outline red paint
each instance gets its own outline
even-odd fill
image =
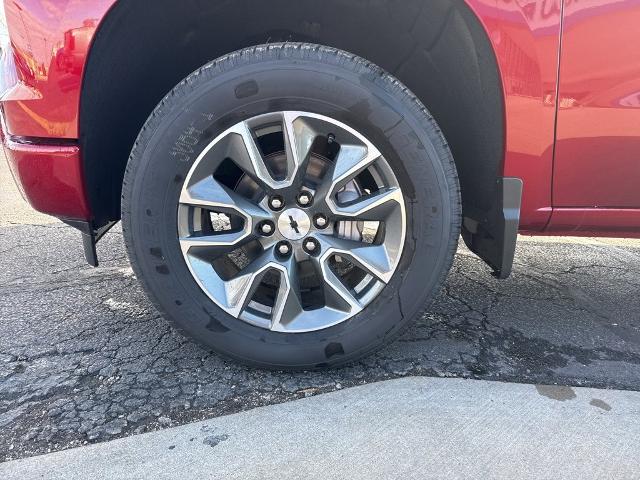
[[[553,218],[546,233],[553,235],[586,236],[640,238],[640,209],[604,209],[582,208],[555,208],[553,212]]]
[[[50,146],[21,144],[5,138],[5,154],[14,177],[23,195],[33,208],[47,214],[73,219],[83,220],[90,218],[90,212],[86,198],[80,159],[80,152],[78,146]]]
[[[569,2],[566,8],[560,76],[560,96],[553,190],[555,207],[604,207],[623,208],[640,207],[640,0],[582,0]]]
[[[628,234],[636,227],[624,227],[635,222],[632,210],[583,208],[574,212],[553,207],[640,207],[638,181],[640,177],[640,130],[640,52],[639,48],[640,0],[565,0],[563,50],[558,83],[558,68],[562,18],[561,0],[465,0],[484,27],[496,53],[505,97],[506,141],[503,174],[523,179],[524,187],[520,230],[527,232],[569,233],[588,228],[600,234]],[[79,106],[83,70],[94,34],[115,0],[10,0],[6,8],[19,84],[3,102],[8,133],[15,136],[77,139]],[[79,153],[46,146],[36,155],[37,147],[17,147],[14,142],[12,161],[25,190],[35,208],[54,210],[56,215],[90,219],[84,194]],[[46,174],[52,175],[50,184],[70,187],[69,207],[65,208],[60,199],[42,180]],[[554,161],[554,133],[556,118],[556,88],[560,96]],[[30,168],[36,169],[32,176],[25,170]]]
[[[24,137],[78,138],[78,119],[82,72],[95,30],[114,0],[11,0],[4,3],[18,78],[31,94],[16,95],[11,101],[3,102],[8,133]]]

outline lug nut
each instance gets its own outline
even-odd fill
[[[291,246],[286,242],[280,242],[282,243],[278,244],[277,249],[278,253],[283,256],[289,255],[291,251]]]
[[[282,197],[278,196],[272,196],[269,201],[269,205],[272,210],[279,210],[283,208],[284,204]]]
[[[283,244],[278,247],[279,254],[280,253],[284,255],[288,254],[290,250],[289,246],[285,244]]]
[[[262,224],[260,228],[260,232],[264,235],[268,236],[272,234],[274,230],[274,227],[272,223],[268,221],[267,221]]]
[[[314,217],[314,224],[316,228],[323,229],[327,226],[328,222],[327,218],[323,214],[319,214]]]
[[[308,238],[304,241],[303,246],[304,250],[309,254],[313,255],[317,254],[320,248],[320,247],[317,241],[313,238]]]
[[[306,207],[310,205],[312,205],[311,204],[313,200],[313,196],[309,192],[303,191],[298,195],[297,200],[300,206]]]

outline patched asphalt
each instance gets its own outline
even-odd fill
[[[8,460],[106,440],[372,382],[406,376],[462,377],[539,384],[552,384],[640,390],[640,242],[614,242],[523,239],[518,248],[514,274],[509,280],[499,281],[490,276],[486,265],[461,247],[445,286],[428,314],[417,320],[402,338],[372,357],[340,370],[300,373],[283,373],[249,369],[210,352],[175,332],[149,304],[128,264],[119,227],[99,243],[100,268],[94,269],[84,264],[79,233],[59,223],[43,225],[1,225],[0,231],[0,460]]]

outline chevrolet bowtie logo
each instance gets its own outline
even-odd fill
[[[300,233],[298,224],[293,217],[294,216],[289,215],[290,225],[293,230],[298,234]]]

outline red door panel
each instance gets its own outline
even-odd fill
[[[557,121],[557,139],[554,163],[553,207],[627,208],[640,207],[640,0],[565,0],[564,21],[560,69],[559,106]]]

